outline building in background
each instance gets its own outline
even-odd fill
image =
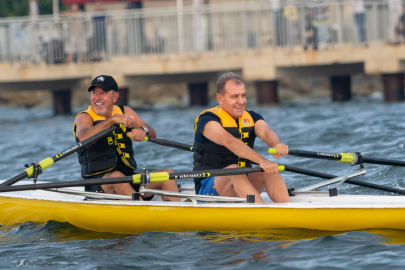
[[[69,87],[58,89],[60,79],[64,78],[75,86],[86,77],[93,77],[100,73],[111,74],[120,79],[120,84],[131,91],[136,88],[138,94],[140,84],[164,84],[166,90],[169,83],[188,83],[189,94],[202,105],[207,104],[207,88],[220,72],[231,70],[240,73],[248,81],[253,82],[258,91],[258,101],[278,100],[277,94],[278,80],[284,78],[294,78],[298,76],[330,76],[333,93],[343,92],[341,100],[350,100],[350,76],[357,73],[384,74],[386,88],[396,90],[391,92],[399,94],[402,83],[403,64],[402,47],[397,49],[391,45],[393,28],[390,18],[398,13],[393,3],[386,0],[369,1],[365,0],[312,0],[308,1],[292,0],[166,0],[130,1],[108,0],[103,1],[85,0],[63,0],[64,8],[76,7],[83,10],[75,15],[62,11],[59,16],[40,16],[36,19],[30,18],[9,18],[0,20],[0,63],[10,71],[9,76],[3,76],[5,90],[9,80],[37,80],[41,76],[46,80],[53,80],[49,89],[70,92]],[[26,84],[32,88],[35,82]],[[149,91],[144,97],[151,96]]]

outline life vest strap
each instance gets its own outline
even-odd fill
[[[246,162],[238,162],[239,167],[246,167]]]

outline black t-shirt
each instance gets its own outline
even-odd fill
[[[219,117],[213,113],[209,112],[200,116],[195,134],[195,140],[199,141],[200,142],[208,142],[209,140],[205,137],[202,134],[203,131],[206,124],[211,121],[215,121],[221,124],[221,121]],[[258,120],[264,120],[264,118],[259,114],[253,111],[246,110],[252,117],[255,124]],[[238,121],[234,121],[238,124],[239,124]]]

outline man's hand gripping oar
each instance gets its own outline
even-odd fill
[[[35,183],[39,174],[44,170],[52,166],[53,164],[90,145],[114,131],[122,127],[124,124],[115,124],[114,126],[108,129],[104,130],[89,138],[83,141],[78,143],[74,146],[52,157],[49,157],[41,161],[32,164],[23,172],[4,182],[0,184],[0,186],[9,186],[15,183],[28,177],[33,177]]]

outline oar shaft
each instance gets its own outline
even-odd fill
[[[39,162],[38,162],[42,170],[44,170],[52,166],[56,162],[63,159],[80,150],[83,149],[93,143],[106,136],[116,129],[120,128],[120,124],[117,124],[112,127],[108,129],[102,131],[87,139],[83,141],[78,143],[74,146],[52,157],[47,158]],[[32,165],[22,173],[0,184],[0,186],[9,186],[19,181],[32,176],[34,169]]]
[[[405,195],[405,190],[398,189],[375,184],[357,180],[353,179],[348,179],[344,182],[350,184],[379,190],[398,194]],[[325,179],[332,179],[338,177],[333,175],[321,173],[309,170],[307,170],[290,166],[286,165],[284,165],[286,171],[297,173],[305,175],[317,177]]]
[[[349,184],[360,186],[368,188],[375,189],[383,191],[390,192],[402,195],[405,195],[405,190],[383,186],[375,184],[362,181],[360,181],[353,179],[349,179],[345,181],[345,182]]]
[[[289,150],[289,151],[288,155],[297,157],[310,158],[321,159],[332,160],[336,160],[340,162],[348,163],[352,163],[356,160],[355,159],[354,155],[350,153],[337,153],[339,154],[333,153],[318,152],[299,150]],[[271,154],[278,154],[277,149],[271,148],[267,151]]]
[[[54,183],[33,184],[27,185],[20,185],[0,187],[0,192],[10,192],[21,191],[34,190],[45,189],[56,188],[71,187],[75,187],[89,185],[101,185],[108,184],[129,183],[133,183],[133,176],[128,176],[126,177],[109,178],[105,178],[86,180],[82,180]]]
[[[374,164],[387,165],[398,166],[405,167],[405,161],[394,160],[384,159],[373,158],[363,157],[363,162],[365,163]]]
[[[189,151],[193,152],[193,146],[191,145],[185,144],[167,140],[145,137],[144,141],[147,141],[155,143],[163,146],[170,147],[182,150]]]
[[[112,132],[120,128],[120,124],[117,124],[112,127],[108,129],[102,131],[98,133],[83,141],[78,143],[74,146],[52,157],[55,163],[56,162],[62,159],[67,157],[76,152],[83,149],[88,146],[92,144],[102,138],[103,138],[108,135]]]
[[[262,172],[263,170],[259,167],[255,167],[257,168],[243,168],[221,169],[209,170],[199,171],[195,171],[179,173],[169,173],[169,178],[172,179],[177,179],[196,178],[211,177],[220,176],[237,175],[253,173],[258,172]],[[284,166],[280,165],[279,167],[279,171],[280,171],[284,170]]]
[[[324,159],[333,160],[340,160],[342,156],[339,154],[327,153],[319,152],[315,152],[299,150],[289,150],[289,154],[288,155],[299,157],[312,158]]]
[[[6,181],[0,184],[0,186],[9,186],[17,182],[26,178],[27,176],[28,178],[28,173],[25,171],[21,173]]]
[[[336,160],[340,162],[349,163],[355,163],[357,159],[354,154],[350,153],[330,153],[318,152],[298,150],[290,150],[288,155],[297,157],[310,158],[323,159],[332,160]],[[386,165],[398,166],[405,167],[405,161],[385,159],[373,158],[366,157],[362,156],[363,163],[373,164]],[[271,154],[277,154],[277,149],[271,148],[267,151]]]
[[[141,184],[141,174],[134,174],[136,175],[122,177],[112,178],[106,178],[85,180],[69,181],[68,182],[52,183],[34,184],[26,185],[10,186],[0,187],[0,192],[10,192],[31,190],[44,189],[56,188],[71,187],[91,185],[100,185],[124,183],[130,183]],[[167,181],[171,179],[178,179],[195,178],[216,176],[233,175],[245,174],[257,172],[261,172],[263,170],[257,167],[255,168],[242,168],[222,169],[198,171],[189,172],[173,173],[160,172],[150,173],[150,182],[162,182]],[[284,166],[279,165],[279,170],[283,170]]]
[[[185,144],[167,140],[161,139],[151,138],[145,137],[144,141],[148,141],[151,142],[164,146],[187,151],[194,152],[194,150],[192,145]],[[253,162],[251,162],[255,165],[259,165],[257,163]]]

